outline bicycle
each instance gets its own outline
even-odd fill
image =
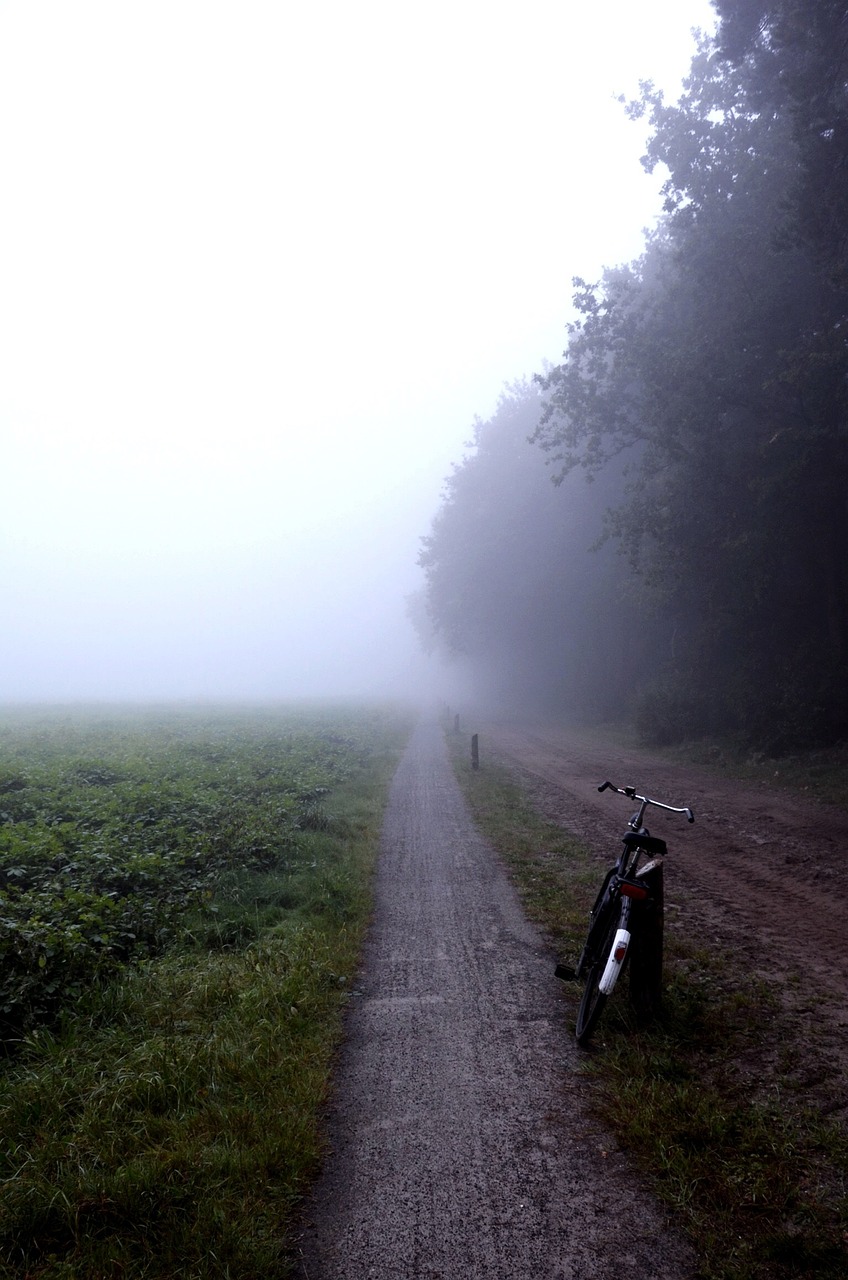
[[[609,789],[639,803],[639,809],[629,820],[621,854],[606,875],[590,914],[589,930],[575,970],[557,964],[556,975],[565,980],[586,981],[577,1016],[576,1037],[581,1047],[587,1045],[628,958],[634,938],[651,960],[644,968],[654,968],[650,984],[657,996],[660,988],[662,959],[662,864],[667,851],[666,841],[651,835],[644,825],[645,812],[650,805],[671,813],[685,814],[689,823],[696,821],[690,807],[676,807],[636,793],[635,787],[620,788],[606,781],[597,788],[601,793]],[[654,992],[643,991],[644,1002],[651,1004]],[[643,856],[649,860],[638,866]]]

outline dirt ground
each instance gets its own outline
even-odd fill
[[[610,792],[598,793],[597,786],[606,779],[677,806],[692,807],[696,822],[650,810],[646,822],[652,833],[666,839],[670,850],[665,864],[666,929],[687,931],[696,944],[719,944],[734,959],[737,983],[747,972],[776,983],[803,1039],[805,1026],[815,1021],[816,1061],[809,1064],[810,1095],[823,1111],[848,1113],[848,949],[846,945],[846,909],[848,905],[848,816],[842,810],[774,788],[741,784],[690,766],[671,764],[647,750],[624,750],[594,733],[562,728],[490,723],[479,725],[480,753],[502,761],[518,774],[538,810],[570,831],[608,863],[634,806]]]
[[[375,887],[375,910],[357,988],[352,997],[327,1125],[330,1149],[323,1174],[306,1208],[295,1273],[307,1280],[602,1280],[622,1274],[645,1280],[686,1280],[694,1273],[695,1260],[608,1135],[589,1116],[580,1075],[581,1053],[567,1024],[562,988],[553,975],[552,955],[537,930],[526,921],[506,871],[472,820],[451,768],[441,728],[435,720],[418,725],[392,784]],[[503,739],[503,749],[523,753],[520,738]]]

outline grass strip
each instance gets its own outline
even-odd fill
[[[827,1044],[816,1030],[827,1008],[787,1002],[786,994],[763,980],[755,984],[737,972],[733,955],[696,951],[683,937],[667,935],[663,1018],[649,1028],[638,1027],[624,994],[610,1002],[582,1067],[593,1105],[695,1246],[701,1280],[783,1280],[804,1276],[840,1280],[848,1273],[848,1135],[844,1122],[812,1105],[809,1082],[828,1080]],[[574,961],[585,936],[589,911],[603,870],[580,844],[536,812],[508,770],[490,762],[476,772],[468,761],[465,741],[448,734],[455,772],[478,824],[505,859],[529,916],[544,929],[557,953]]]
[[[296,832],[276,866],[233,868],[216,882],[215,897],[187,913],[178,943],[160,956],[126,967],[110,981],[93,984],[56,1023],[30,1030],[0,1068],[0,1276],[44,1280],[142,1278],[146,1280],[281,1277],[290,1273],[290,1229],[299,1199],[317,1170],[322,1155],[320,1121],[350,982],[357,970],[388,783],[412,722],[405,712],[355,714],[356,734],[346,712],[344,781],[326,796],[327,808]],[[183,755],[175,753],[174,770],[181,772]]]

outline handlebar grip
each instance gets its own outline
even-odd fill
[[[612,783],[607,780],[602,784],[598,786],[598,791],[601,792],[605,791],[607,789],[616,789]]]
[[[694,813],[691,809],[687,807],[685,811],[687,819],[690,824],[695,822],[695,817]]]

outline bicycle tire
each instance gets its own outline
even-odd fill
[[[576,1027],[576,1037],[578,1044],[585,1047],[591,1038],[607,1000],[607,996],[601,992],[599,988],[620,922],[620,911],[611,911],[606,931],[587,976],[578,1011]]]
[[[609,913],[614,909],[614,904],[608,900],[608,886],[617,869],[613,866],[607,873],[590,914],[591,921],[587,937],[577,965],[576,974],[578,980],[582,980],[587,969],[591,964],[593,956],[597,953],[598,946],[603,943],[606,933]]]

